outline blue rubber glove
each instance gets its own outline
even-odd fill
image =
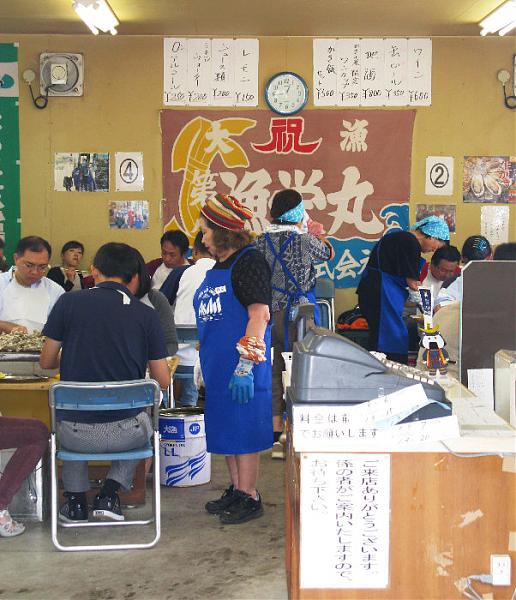
[[[228,386],[231,391],[232,400],[240,404],[247,404],[254,396],[254,377],[252,371],[255,362],[241,358],[232,376]]]

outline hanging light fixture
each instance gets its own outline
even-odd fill
[[[516,27],[516,0],[507,0],[479,23],[481,30],[480,34],[484,36],[490,33],[497,33],[501,36],[505,35],[511,31]]]
[[[100,30],[105,33],[109,32],[113,35],[117,34],[116,28],[119,24],[119,22],[106,0],[73,0],[73,8],[92,32],[94,35],[98,35]]]

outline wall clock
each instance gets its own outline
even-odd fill
[[[307,102],[308,98],[308,88],[303,78],[297,74],[292,72],[281,72],[272,76],[266,84],[265,89],[265,99],[271,110],[281,115],[292,115],[297,113],[303,109]]]

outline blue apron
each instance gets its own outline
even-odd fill
[[[298,234],[294,232],[287,239],[277,252],[270,236],[267,232],[265,237],[271,251],[274,256],[274,260],[270,271],[273,272],[277,261],[279,262],[286,276],[294,285],[296,290],[292,291],[274,286],[271,286],[273,290],[287,296],[287,304],[285,310],[284,328],[285,352],[289,351],[289,342],[288,325],[292,307],[297,305],[302,297],[307,298],[309,302],[314,305],[314,323],[319,326],[319,308],[317,304],[315,292],[315,285],[311,290],[303,291],[301,287],[287,266],[283,258],[286,249]]]
[[[205,423],[208,452],[229,455],[255,453],[271,447],[273,442],[272,421],[272,386],[270,352],[270,325],[266,328],[265,337],[267,361],[254,366],[254,397],[246,404],[240,404],[232,400],[228,386],[240,357],[236,349],[237,342],[245,333],[248,321],[247,310],[234,295],[231,278],[233,268],[239,258],[253,247],[249,246],[240,251],[230,269],[214,269],[207,271],[205,279],[195,293],[193,302],[195,310],[200,344],[200,360],[206,390],[205,411]]]
[[[404,355],[408,354],[409,345],[408,342],[408,331],[403,318],[403,310],[408,294],[406,278],[401,276],[393,275],[387,273],[381,270],[380,265],[380,249],[382,240],[380,240],[377,245],[376,253],[378,268],[367,266],[365,270],[373,270],[378,272],[380,276],[380,311],[378,341],[378,351],[390,354],[400,354]]]

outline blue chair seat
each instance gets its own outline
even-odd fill
[[[141,448],[121,452],[103,453],[81,453],[62,449],[57,451],[56,456],[59,460],[74,461],[101,461],[124,460],[143,459],[152,457],[154,453],[152,445],[150,443]]]

